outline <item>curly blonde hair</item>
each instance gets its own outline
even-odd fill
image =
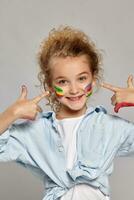
[[[94,42],[82,31],[75,28],[73,28],[69,26],[60,26],[59,28],[55,29],[55,28],[50,31],[49,36],[42,41],[38,55],[38,62],[40,67],[40,71],[38,74],[38,78],[41,84],[45,90],[48,90],[48,87],[51,87],[51,72],[50,68],[51,64],[51,60],[54,58],[59,57],[65,58],[69,56],[72,57],[77,57],[82,55],[86,55],[91,67],[90,68],[91,72],[93,76],[96,80],[99,83],[102,77],[102,67],[101,69],[102,61],[102,56],[100,52],[96,47]],[[48,105],[56,112],[60,109],[60,104],[57,99],[55,95],[50,95],[48,98]]]

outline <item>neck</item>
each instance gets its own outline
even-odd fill
[[[56,117],[57,119],[72,118],[78,117],[85,114],[87,107],[86,107],[81,110],[76,111],[72,110],[66,110],[64,109],[63,111],[61,107],[59,111],[59,112],[56,113]]]

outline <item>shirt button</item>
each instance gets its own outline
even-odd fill
[[[58,148],[60,153],[61,152],[64,150],[63,146],[59,146]]]

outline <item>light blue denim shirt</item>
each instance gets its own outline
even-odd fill
[[[43,200],[57,200],[76,184],[84,183],[101,190],[103,194],[110,196],[110,190],[108,178],[113,170],[113,161],[116,156],[128,156],[134,152],[134,125],[133,123],[115,116],[108,114],[102,106],[94,107],[88,107],[88,108],[77,132],[77,159],[72,169],[67,171],[66,166],[66,162],[65,153],[61,138],[57,128],[57,124],[55,118],[55,113],[52,111],[43,112],[41,116],[36,121],[26,121],[18,124],[14,124],[0,136],[0,162],[14,161],[31,170],[35,174],[39,176],[44,183],[45,187],[45,192]]]

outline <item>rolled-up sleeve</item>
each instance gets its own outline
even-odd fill
[[[118,130],[120,135],[120,139],[119,144],[120,144],[117,152],[117,156],[129,156],[133,155],[134,157],[134,123],[123,119],[120,119],[118,125],[117,129],[114,131]]]
[[[25,126],[24,124],[18,125],[20,124],[13,124],[1,135],[0,136],[0,162],[15,161],[19,159],[22,160],[20,159],[24,160],[25,152],[26,152],[24,139],[23,132],[25,132]],[[24,130],[23,128],[24,125]]]

